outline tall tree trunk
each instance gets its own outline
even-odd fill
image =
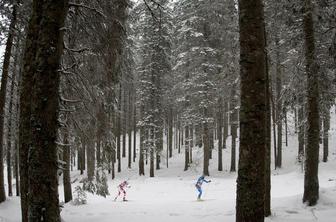
[[[229,124],[228,117],[228,105],[227,101],[224,101],[223,106],[224,107],[223,110],[223,146],[222,144],[223,149],[226,149],[226,140],[228,136],[228,122]]]
[[[118,114],[116,115],[117,121],[116,120],[117,124],[116,134],[117,136],[117,155],[118,167],[117,172],[121,172],[121,114],[121,104],[122,94],[121,85],[120,83],[119,92],[118,109]]]
[[[111,162],[111,172],[112,180],[115,179],[115,171],[116,155],[116,150],[115,146],[112,146],[112,154],[111,159],[113,159],[108,162]],[[115,138],[114,138],[115,140],[117,139]]]
[[[12,140],[16,141],[16,138],[13,139],[12,127],[13,119],[13,113],[15,112],[15,108],[13,108],[15,87],[17,71],[16,69],[18,56],[18,52],[16,52],[15,55],[13,67],[12,78],[10,92],[10,102],[9,107],[8,130],[7,151],[7,170],[8,190],[8,196],[13,196],[12,187],[12,149]],[[16,151],[14,157],[15,163],[16,161]],[[17,178],[18,176],[15,171],[15,177]],[[16,171],[16,165],[14,162],[14,167]],[[15,148],[16,144],[14,144]],[[18,51],[18,49],[15,50]]]
[[[297,108],[294,108],[294,119],[295,127],[294,125],[295,129],[295,135],[298,131],[298,112]]]
[[[156,169],[158,170],[160,169],[161,157],[161,153],[163,149],[163,132],[161,127],[159,127],[159,128],[155,130],[157,131],[155,137],[155,145],[156,161]]]
[[[125,158],[126,156],[126,140],[127,124],[126,116],[127,112],[126,99],[126,89],[123,89],[124,93],[123,94],[123,109],[121,115],[122,121],[122,125],[121,129],[122,133],[122,157]]]
[[[6,45],[3,64],[2,71],[1,85],[0,94],[0,203],[6,200],[5,190],[4,185],[4,176],[3,171],[4,173],[3,164],[3,154],[4,150],[3,146],[4,134],[4,119],[6,99],[6,94],[8,78],[9,68],[13,42],[15,29],[17,21],[17,4],[15,0],[14,2],[11,21],[7,40]]]
[[[204,121],[203,126],[203,175],[208,176],[209,176],[209,166],[210,152],[209,135],[208,122],[206,121]],[[208,112],[207,108],[204,108],[204,116],[206,117],[208,116]]]
[[[15,146],[15,154],[14,158],[15,158],[14,166],[15,174],[16,190],[16,196],[20,196],[20,187],[19,166],[19,155],[18,142],[16,139]]]
[[[230,172],[235,172],[236,170],[236,141],[237,137],[238,119],[238,111],[236,108],[236,100],[234,97],[236,96],[235,91],[235,89],[232,89],[233,93],[231,94],[232,100],[230,104],[231,108],[230,109],[231,117],[230,115],[231,137],[231,163]]]
[[[208,129],[209,133],[208,137],[209,139],[209,159],[212,159],[212,153],[214,146],[214,123],[210,123],[210,125],[208,122]]]
[[[28,140],[30,143],[28,154],[28,170],[29,174],[28,181],[28,221],[41,221],[60,222],[60,216],[58,194],[58,178],[57,171],[58,167],[57,148],[55,141],[57,137],[59,109],[59,88],[60,78],[59,73],[61,58],[63,51],[63,29],[68,7],[68,1],[64,0],[56,1],[47,0],[43,1],[33,1],[33,10],[30,21],[24,59],[24,63],[23,80],[22,84],[24,89],[27,83],[27,78],[32,78],[33,84],[30,86],[31,94],[29,98],[25,97],[21,98],[21,109],[25,110],[27,108],[31,110],[30,122],[26,125],[27,112],[21,113],[21,124],[24,132],[31,131],[31,139]],[[20,142],[20,148],[24,147],[27,143],[25,136]],[[29,59],[28,55],[33,55],[33,59]],[[32,80],[28,80],[29,85]],[[30,34],[34,32],[39,34]],[[34,47],[35,41],[37,45]]]
[[[193,150],[194,142],[194,136],[193,138],[194,132],[193,134],[194,129],[192,125],[190,128],[189,126],[189,139],[190,137],[189,142],[189,163],[192,163],[193,161],[193,152],[192,154]]]
[[[287,109],[285,106],[283,109],[284,120],[285,122],[285,142],[287,148],[288,146],[288,122],[287,113]]]
[[[85,169],[86,171],[86,148],[85,139],[80,140],[82,141],[81,156],[81,175],[83,175],[84,171]]]
[[[155,148],[154,150],[155,145],[153,141],[154,141],[154,130],[155,129],[151,128],[149,134],[149,138],[151,142],[150,143],[150,177],[154,177],[154,160]]]
[[[218,171],[222,171],[223,170],[222,153],[222,140],[223,132],[222,134],[223,125],[222,127],[223,121],[223,109],[222,111],[223,105],[223,98],[219,98],[218,101],[217,119],[217,126],[218,144]]]
[[[298,162],[302,162],[304,154],[305,136],[305,130],[304,105],[302,99],[300,99],[299,102],[300,106],[298,109]]]
[[[174,135],[174,149],[178,149],[178,122],[177,124],[178,120],[177,116],[175,116],[174,119],[174,128],[175,126]]]
[[[188,124],[185,128],[185,148],[184,146],[185,150],[185,158],[184,171],[187,171],[189,167],[189,128]]]
[[[264,204],[265,182],[265,149],[267,142],[265,137],[266,131],[266,89],[266,64],[264,26],[263,4],[261,0],[249,1],[251,0],[239,0],[239,16],[240,38],[240,69],[241,91],[240,126],[240,142],[239,163],[237,185],[236,222],[246,222],[250,221],[257,222],[264,222]]]
[[[22,222],[28,222],[28,151],[31,146],[32,139],[31,124],[30,120],[31,116],[31,102],[32,92],[31,90],[33,82],[32,76],[37,68],[36,66],[32,66],[37,52],[37,47],[38,43],[36,40],[39,34],[38,17],[36,12],[31,15],[28,27],[25,45],[25,50],[23,60],[23,70],[21,80],[20,102],[19,141],[19,166],[20,178],[21,202]],[[35,11],[41,8],[41,5],[34,1],[34,9]]]
[[[181,150],[181,124],[179,120],[178,127],[178,154],[180,154]]]
[[[329,138],[330,121],[330,112],[331,111],[327,110],[324,116],[323,121],[323,162],[327,162],[328,160],[329,144],[328,136]]]
[[[144,144],[143,144],[145,136],[144,128],[142,127],[140,127],[140,142],[139,140],[140,144],[139,157],[139,173],[140,177],[141,175],[145,175],[144,166]]]
[[[92,181],[94,177],[95,169],[95,157],[94,142],[89,139],[86,142],[87,146],[87,159],[86,157],[87,163],[87,174],[88,180]]]
[[[17,58],[17,54],[16,52],[15,59],[13,66],[13,71],[11,84],[10,93],[10,102],[8,110],[9,110],[8,126],[8,130],[7,149],[7,171],[8,189],[8,196],[12,196],[13,195],[12,188],[12,139],[12,127],[14,108],[13,110],[14,96],[14,87],[16,83],[16,72]]]
[[[78,142],[76,142],[77,150],[77,170],[81,170],[81,157],[82,159],[81,155],[81,151],[80,146]]]
[[[96,145],[96,154],[95,154],[96,156],[97,166],[100,166],[101,164],[101,140],[100,136],[97,136]]]
[[[266,100],[266,130],[265,141],[266,139],[265,148],[265,189],[264,202],[265,200],[264,207],[264,213],[265,217],[271,216],[271,145],[271,130],[271,99],[270,97],[271,93],[270,88],[269,67],[269,59],[267,51],[265,56],[266,76],[266,82],[265,86]],[[265,47],[267,47],[267,37],[266,26],[264,30],[265,40]]]
[[[132,160],[132,104],[131,91],[129,88],[129,95],[128,102],[129,100],[128,109],[128,142],[128,168],[131,168]]]
[[[280,53],[279,40],[277,37],[276,42],[276,106],[277,134],[277,150],[276,167],[281,168],[282,164],[282,111],[283,113],[282,104],[281,92],[282,90],[282,74],[280,64]]]
[[[133,108],[133,162],[137,161],[136,160],[136,144],[137,132],[137,128],[136,113],[136,106],[134,103]],[[134,94],[134,98],[135,100],[135,96]]]
[[[272,85],[272,81],[271,80],[269,81],[270,87],[270,92],[271,106],[272,120],[273,130],[273,139],[274,159],[275,169],[277,169],[277,152],[278,152],[277,148],[277,144],[276,127],[276,108],[273,95]]]
[[[174,149],[178,149],[178,118],[179,117],[175,116],[175,120],[174,123],[175,129],[174,134],[175,132],[174,140],[174,145],[175,143],[174,148]]]
[[[10,136],[8,141],[7,148],[7,153],[6,157],[7,167],[7,175],[8,191],[8,196],[13,196],[12,185],[12,163],[11,159],[12,154],[11,149],[11,144],[10,140],[11,140]]]
[[[20,104],[19,106],[20,100],[19,96],[20,94],[20,87],[21,83],[20,80],[20,76],[18,76],[16,91],[16,95],[17,97],[15,106],[16,112],[15,118],[16,118],[15,124],[15,128],[18,130],[15,130],[15,146],[14,144],[15,150],[15,154],[14,159],[15,157],[14,164],[15,172],[16,190],[16,196],[20,196],[21,191],[20,187],[20,183],[19,160],[19,154],[20,156],[19,149],[19,127],[20,121],[19,123],[20,113]]]
[[[171,107],[169,110],[169,115],[168,120],[169,124],[168,125],[169,129],[168,132],[168,142],[169,158],[171,158],[172,157],[172,153],[173,149],[172,150],[173,145],[172,147],[173,141],[173,111]]]
[[[203,126],[201,124],[197,124],[195,127],[196,143],[195,145],[199,147],[200,148],[202,147],[202,143],[203,143],[202,139],[203,133],[202,135],[203,131],[203,127],[202,129]]]
[[[70,170],[70,166],[71,162],[70,157],[70,148],[71,148],[69,144],[69,134],[68,129],[66,129],[64,135],[64,142],[65,146],[63,148],[63,160],[65,163],[66,164],[64,169],[63,172],[63,177],[64,195],[64,202],[66,203],[72,200],[72,191],[71,187]]]
[[[307,140],[306,157],[305,168],[304,187],[303,202],[308,204],[310,206],[316,205],[319,198],[318,164],[319,158],[319,138],[320,134],[319,123],[319,107],[318,68],[316,63],[315,48],[314,31],[313,10],[313,6],[311,0],[304,0],[304,6],[303,31],[305,42],[305,58],[306,62],[307,84],[307,121],[308,126],[307,129]]]

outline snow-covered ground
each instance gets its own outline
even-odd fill
[[[111,195],[105,198],[88,194],[88,204],[80,206],[75,206],[70,203],[65,205],[61,213],[63,220],[67,222],[97,222],[118,221],[129,222],[134,221],[149,222],[153,221],[168,222],[192,221],[197,222],[206,221],[217,222],[221,221],[234,222],[235,218],[236,173],[229,173],[230,161],[230,149],[226,149],[223,154],[224,164],[224,171],[219,173],[216,169],[217,163],[216,157],[217,153],[214,149],[214,158],[210,164],[211,183],[203,185],[204,190],[203,201],[196,201],[196,191],[194,185],[196,179],[201,174],[202,164],[201,150],[194,150],[194,163],[189,171],[183,172],[184,157],[182,152],[179,156],[174,149],[174,157],[169,160],[169,166],[168,170],[164,159],[162,163],[162,169],[156,172],[156,178],[149,178],[148,174],[144,177],[138,177],[137,162],[133,164],[133,169],[127,169],[127,158],[123,159],[123,168],[122,173],[116,175],[117,179],[113,181],[109,179],[109,188]],[[289,136],[289,147],[284,146],[283,161],[283,169],[272,171],[272,216],[265,221],[286,222],[310,222],[314,221],[325,222],[331,222],[336,221],[336,124],[335,108],[333,109],[330,136],[330,150],[328,163],[321,162],[319,166],[320,198],[318,205],[314,207],[308,207],[302,204],[303,182],[302,166],[296,163],[297,145],[297,138],[293,134]],[[20,221],[20,209],[18,197],[12,197],[0,206],[0,222],[15,222]],[[118,185],[124,179],[129,179],[131,187],[127,192],[129,202],[113,201]],[[75,171],[71,174],[73,179],[79,176],[79,172]],[[60,185],[60,200],[63,200],[63,187]],[[230,137],[226,143],[230,145]]]

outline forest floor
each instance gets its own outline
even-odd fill
[[[227,141],[228,148],[224,150],[223,155],[224,171],[219,173],[216,169],[217,163],[217,155],[216,148],[213,152],[214,157],[210,165],[211,183],[203,185],[204,190],[203,201],[196,201],[195,181],[202,172],[202,152],[199,148],[194,150],[193,154],[194,160],[190,170],[183,172],[184,160],[183,153],[179,154],[174,149],[174,157],[169,160],[169,169],[166,168],[166,161],[162,160],[161,170],[156,171],[155,178],[148,178],[148,166],[146,166],[146,177],[138,177],[138,171],[137,162],[133,163],[133,169],[127,169],[127,159],[123,158],[123,169],[121,173],[116,173],[116,180],[109,179],[109,190],[111,195],[106,198],[88,194],[87,205],[75,206],[70,203],[66,204],[61,213],[63,220],[67,222],[102,222],[115,221],[130,222],[134,221],[149,222],[183,222],[188,221],[199,222],[207,221],[218,222],[222,221],[235,222],[236,173],[230,173],[230,137]],[[304,176],[301,165],[296,162],[297,146],[297,136],[290,132],[288,148],[284,144],[282,169],[272,170],[272,216],[266,219],[267,222],[311,222],[315,221],[324,222],[335,222],[336,213],[336,117],[333,109],[330,137],[330,146],[329,159],[327,163],[320,162],[319,169],[320,197],[319,204],[313,207],[308,207],[302,204],[303,184]],[[20,222],[20,207],[19,198],[11,197],[4,203],[0,205],[0,222]],[[128,179],[131,186],[127,193],[128,202],[122,202],[120,198],[116,203],[113,200],[117,191],[117,186],[123,179]],[[72,171],[72,181],[80,177],[78,171]],[[63,200],[63,187],[59,186],[60,200]],[[77,185],[77,181],[73,186]]]

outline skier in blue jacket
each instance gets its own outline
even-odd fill
[[[195,185],[197,190],[198,190],[199,193],[198,196],[197,200],[201,200],[202,192],[202,186],[203,182],[204,182],[208,183],[212,181],[210,180],[205,180],[205,177],[202,175],[203,176],[199,177]]]

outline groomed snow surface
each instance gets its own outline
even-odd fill
[[[111,195],[105,198],[88,194],[87,205],[75,206],[70,203],[66,204],[61,213],[62,219],[67,222],[107,222],[114,221],[131,222],[135,221],[146,222],[184,222],[188,221],[199,222],[209,221],[214,222],[235,222],[236,173],[230,173],[230,137],[227,141],[228,148],[223,151],[224,172],[217,172],[217,149],[213,151],[213,159],[210,165],[211,183],[203,185],[204,192],[203,197],[204,201],[196,201],[195,181],[202,172],[202,149],[195,149],[193,153],[194,161],[190,170],[183,172],[184,160],[183,151],[180,155],[174,149],[174,157],[169,160],[169,166],[167,170],[164,154],[160,170],[156,171],[155,178],[149,178],[148,166],[146,166],[146,176],[138,177],[138,162],[132,163],[132,169],[127,169],[127,158],[124,158],[122,163],[123,169],[121,173],[117,173],[114,182],[109,177],[109,189]],[[320,162],[319,168],[320,198],[318,205],[314,207],[308,207],[302,204],[303,184],[304,175],[302,171],[302,166],[296,162],[297,150],[297,136],[290,130],[289,147],[283,146],[283,168],[279,170],[272,170],[272,216],[265,221],[286,222],[332,222],[336,221],[336,123],[335,108],[333,108],[330,135],[330,146],[329,159],[327,163]],[[0,205],[0,222],[18,222],[21,218],[19,197],[9,197],[6,202]],[[127,193],[128,202],[122,202],[120,198],[116,203],[113,200],[117,191],[117,186],[123,179],[128,179],[131,186]],[[72,181],[80,176],[78,171],[72,171]],[[60,200],[63,201],[63,187],[59,186]],[[290,123],[289,130],[293,129]],[[73,188],[79,183],[75,182]],[[13,188],[15,194],[15,183]]]

